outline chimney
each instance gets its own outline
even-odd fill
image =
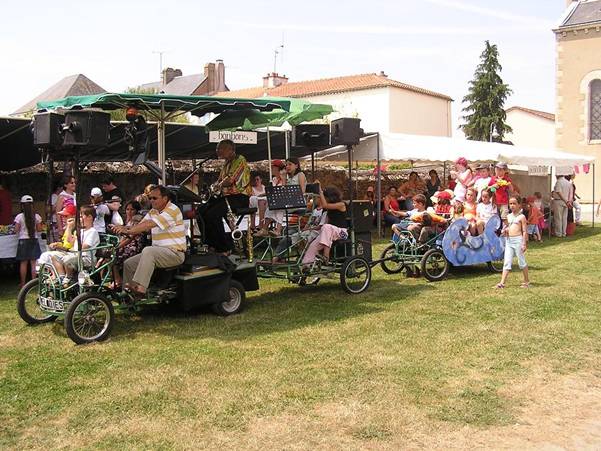
[[[182,71],[179,69],[174,69],[169,67],[163,70],[161,80],[162,86],[164,86],[171,82],[174,78],[178,76],[182,76]]]
[[[211,94],[216,91],[215,68],[215,63],[207,63],[204,67],[204,75],[207,82],[207,94]]]
[[[263,77],[263,88],[273,88],[287,83],[288,79],[285,75],[279,75],[278,73],[272,72]]]
[[[384,71],[380,71],[378,75],[378,76],[382,77],[386,77],[386,78],[388,77],[387,74],[386,75]]]
[[[225,78],[225,67],[223,61],[224,60],[218,59],[216,61],[216,81],[215,79],[216,87],[216,92],[221,92],[226,91]]]

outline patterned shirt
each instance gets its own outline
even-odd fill
[[[169,201],[161,212],[155,209],[151,209],[142,220],[151,220],[157,225],[151,229],[152,245],[171,249],[184,252],[186,251],[186,243],[185,228],[182,214],[179,208]]]
[[[233,160],[227,161],[221,170],[219,177],[220,181],[230,176],[233,179],[234,183],[233,185],[223,189],[224,195],[241,194],[252,195],[252,189],[250,181],[250,169],[244,156],[238,154]]]

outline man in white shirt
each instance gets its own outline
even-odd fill
[[[557,237],[565,237],[566,235],[568,214],[568,209],[572,207],[571,197],[572,185],[571,183],[564,175],[558,176],[552,192],[552,205],[554,228],[554,235]]]

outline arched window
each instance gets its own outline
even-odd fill
[[[590,140],[601,140],[601,79],[595,79],[590,84],[590,101],[589,132]]]

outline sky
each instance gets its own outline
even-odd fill
[[[163,51],[163,67],[180,68],[185,75],[202,72],[205,63],[223,58],[226,68],[226,83],[231,90],[261,85],[263,76],[274,69],[274,50],[284,43],[277,58],[277,71],[295,81],[383,71],[392,79],[446,94],[453,98],[453,127],[460,125],[461,105],[486,40],[498,45],[504,80],[514,91],[506,103],[507,107],[516,105],[554,112],[555,80],[555,40],[552,30],[565,10],[566,0],[400,0],[275,2],[261,0],[216,2],[184,0],[172,1],[139,0],[94,2],[61,0],[51,1],[31,0],[4,4],[0,20],[0,47],[4,66],[0,73],[0,117],[11,113],[65,76],[82,73],[109,91],[118,91],[159,79],[160,66],[159,51]]]

